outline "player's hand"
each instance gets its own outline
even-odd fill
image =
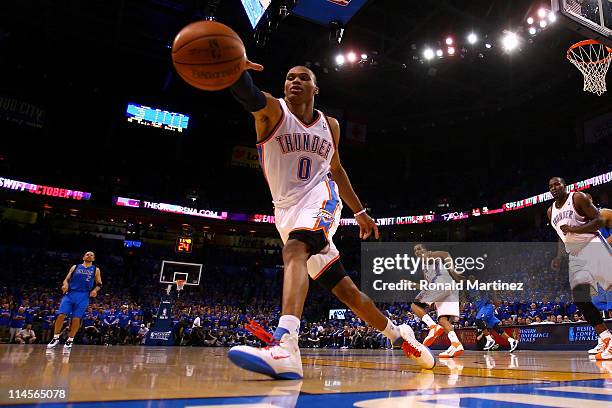
[[[93,290],[91,291],[89,296],[94,298],[97,297],[97,291]]]
[[[263,71],[264,69],[263,65],[252,62],[251,61],[247,59],[245,67],[245,70],[249,70],[250,69],[256,71]]]
[[[62,291],[64,294],[68,292],[69,286],[68,288],[68,283],[64,282],[63,281],[62,288],[61,286]]]
[[[359,225],[360,229],[359,237],[364,240],[370,237],[373,231],[375,239],[379,240],[379,232],[377,226],[375,222],[368,214],[364,212],[356,217],[356,221]]]
[[[574,228],[565,224],[560,226],[561,231],[565,234],[569,233],[573,233],[574,232]]]
[[[556,257],[552,259],[551,264],[551,269],[554,271],[559,271],[561,266],[561,259],[560,257]]]

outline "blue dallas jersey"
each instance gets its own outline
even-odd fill
[[[96,266],[94,265],[87,267],[79,263],[76,267],[71,277],[69,284],[69,290],[77,292],[88,292],[92,290],[94,286],[95,280],[95,276]]]

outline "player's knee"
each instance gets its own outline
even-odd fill
[[[479,329],[483,330],[486,329],[486,324],[484,320],[483,319],[479,319],[477,320],[476,321],[476,325]]]
[[[500,335],[501,335],[505,332],[504,331],[501,327],[501,324],[498,324],[494,326],[494,330]]]
[[[301,261],[306,262],[309,256],[308,248],[306,244],[300,241],[294,239],[290,239],[284,246],[282,252],[283,260],[285,264],[292,262],[299,262]]]

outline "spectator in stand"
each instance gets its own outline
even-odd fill
[[[32,329],[32,324],[27,324],[25,328],[26,329],[22,329],[16,334],[15,339],[16,343],[21,344],[33,344],[37,339],[35,333]]]
[[[10,308],[8,303],[3,303],[0,309],[0,342],[4,342],[9,341],[10,334],[10,330],[9,328],[11,320],[11,313]]]
[[[119,344],[126,344],[129,331],[130,324],[131,318],[128,309],[128,305],[124,304],[121,308],[121,310],[117,316],[117,322],[119,330],[118,338]]]
[[[16,335],[24,326],[26,317],[25,312],[25,308],[21,307],[12,315],[10,325],[10,334],[9,343],[12,343]]]

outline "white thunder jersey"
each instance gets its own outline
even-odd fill
[[[444,260],[438,258],[434,258],[427,264],[424,263],[423,269],[424,277],[428,282],[433,283],[449,283],[454,282],[444,265]]]
[[[560,239],[565,243],[566,251],[570,254],[570,247],[574,244],[586,244],[599,236],[595,233],[588,233],[580,234],[572,233],[564,234],[561,229],[561,225],[567,225],[572,227],[579,226],[586,224],[588,220],[578,214],[574,206],[573,197],[575,193],[570,192],[565,202],[561,208],[557,208],[555,203],[553,201],[551,216],[551,224],[556,231]],[[578,245],[576,249],[580,248],[582,246]]]
[[[324,180],[328,178],[331,160],[334,153],[334,141],[326,118],[322,112],[315,110],[318,115],[310,126],[303,123],[288,109],[285,99],[279,99],[282,110],[282,116],[277,126],[268,137],[257,145],[261,165],[270,188],[275,208],[286,208],[292,206],[307,193]]]

